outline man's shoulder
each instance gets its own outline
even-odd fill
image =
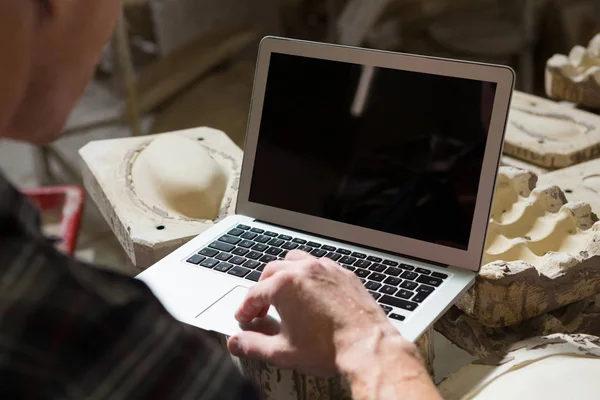
[[[35,299],[35,293],[54,294],[52,298],[45,298],[43,302],[62,302],[66,308],[71,306],[70,297],[86,298],[114,306],[119,306],[134,301],[143,301],[154,300],[151,292],[143,283],[129,277],[107,271],[59,253],[49,242],[24,235],[0,235],[0,287],[5,287],[0,296],[5,302],[16,301],[22,298]]]

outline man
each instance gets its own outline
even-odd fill
[[[235,370],[227,353],[206,339],[202,331],[179,323],[170,316],[143,283],[96,269],[59,254],[41,234],[36,210],[0,175],[0,398],[111,398],[254,399],[257,393]],[[286,260],[269,265],[236,314],[238,321],[248,323],[265,315],[270,306],[276,307],[283,321],[280,326],[243,332],[229,341],[229,350],[235,355],[263,359],[284,368],[293,368],[319,375],[345,374],[350,381],[355,399],[439,398],[417,354],[415,347],[400,336],[354,275],[327,259],[318,260],[302,252],[290,252]],[[58,135],[68,114],[93,73],[101,48],[111,33],[119,8],[119,0],[1,0],[0,8],[0,135],[37,144],[49,142]]]

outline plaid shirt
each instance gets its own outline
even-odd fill
[[[172,318],[142,282],[111,273],[104,272],[60,254],[41,234],[38,211],[0,175],[0,398],[73,399],[257,399],[256,391],[239,375],[226,351],[204,337],[200,330],[180,323]]]

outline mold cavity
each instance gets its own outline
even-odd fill
[[[160,225],[155,228],[158,230],[164,230],[165,228],[165,226],[161,225]]]

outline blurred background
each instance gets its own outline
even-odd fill
[[[258,43],[264,35],[273,35],[419,54],[506,64],[517,70],[517,90],[544,96],[544,70],[547,59],[556,53],[567,54],[574,45],[585,45],[600,29],[600,2],[592,0],[124,0],[121,17],[111,42],[107,44],[95,76],[68,122],[62,139],[50,146],[35,147],[7,140],[0,141],[0,168],[18,188],[33,188],[47,185],[80,184],[78,150],[91,140],[151,134],[200,126],[209,126],[225,131],[239,147],[243,146]],[[87,200],[76,253],[80,257],[136,274],[111,231],[93,204]]]

